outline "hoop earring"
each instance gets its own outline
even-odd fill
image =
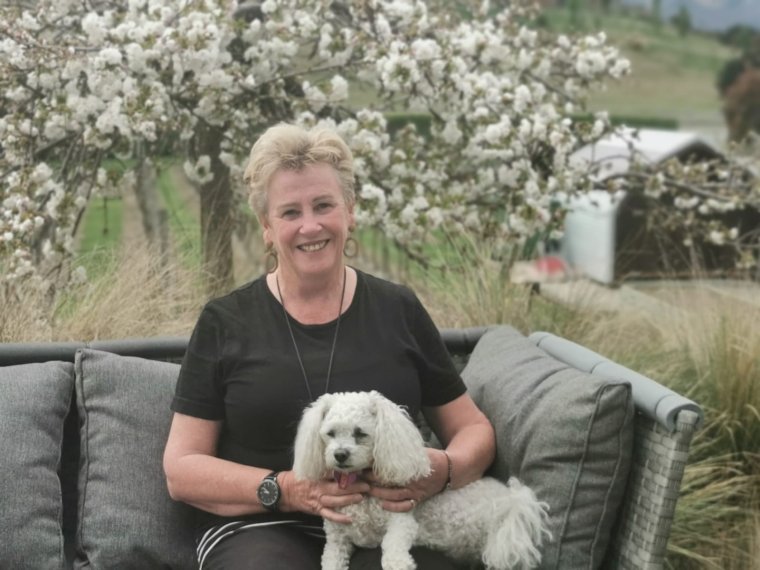
[[[265,269],[268,274],[274,273],[277,269],[279,264],[277,252],[271,243],[266,246]]]
[[[359,245],[357,240],[350,236],[346,240],[343,250],[344,255],[348,258],[352,258],[356,257],[359,251]]]

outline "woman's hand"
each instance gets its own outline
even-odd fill
[[[382,507],[386,510],[393,512],[409,512],[418,504],[442,491],[446,485],[448,477],[448,461],[444,452],[438,449],[428,448],[427,452],[431,465],[431,473],[427,476],[411,482],[403,487],[386,487],[381,485],[370,471],[362,477],[371,484],[370,495],[382,501]]]
[[[302,480],[297,480],[291,470],[280,473],[279,481],[283,496],[279,507],[283,512],[297,511],[320,516],[330,521],[344,524],[352,522],[350,516],[336,511],[336,509],[361,502],[370,491],[370,485],[361,478],[342,487],[338,482],[332,479],[327,479],[318,481]]]

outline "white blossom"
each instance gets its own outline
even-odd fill
[[[189,180],[201,185],[211,182],[213,179],[213,173],[211,169],[211,157],[207,155],[202,155],[193,163],[189,161],[185,161],[183,164],[184,171]]]
[[[72,272],[72,284],[76,285],[84,283],[87,281],[87,273],[85,267],[80,265],[75,268]]]
[[[714,244],[719,245],[724,245],[726,240],[726,236],[724,232],[715,230],[714,230],[709,233],[708,237],[708,241]]]
[[[411,45],[411,53],[414,58],[418,60],[431,60],[440,57],[440,46],[433,39],[416,39]]]
[[[528,106],[532,101],[532,95],[530,89],[524,85],[519,85],[515,91],[514,108],[517,113],[522,113],[526,110]]]
[[[443,139],[447,144],[451,145],[455,145],[461,140],[462,136],[462,132],[458,127],[456,121],[451,120],[446,123],[445,127],[441,133]]]
[[[349,86],[347,81],[341,75],[334,75],[330,82],[330,94],[329,98],[331,102],[338,102],[345,101],[348,97]]]
[[[431,229],[488,231],[500,239],[519,242],[538,230],[559,234],[559,224],[548,216],[552,194],[590,188],[589,173],[569,161],[574,150],[589,139],[610,133],[609,117],[597,115],[590,127],[574,123],[569,116],[581,110],[588,91],[606,80],[626,75],[631,66],[601,35],[552,38],[525,25],[517,0],[505,11],[487,16],[487,1],[467,21],[458,21],[418,0],[383,0],[340,4],[345,13],[320,0],[266,0],[259,5],[264,18],[247,21],[230,19],[230,10],[239,4],[214,0],[127,0],[119,10],[66,0],[38,0],[36,9],[4,25],[15,33],[0,37],[0,69],[3,79],[4,114],[0,119],[3,159],[0,169],[0,236],[12,235],[13,245],[1,250],[0,264],[16,277],[35,271],[35,251],[52,260],[72,249],[75,212],[84,198],[106,190],[117,192],[135,181],[130,171],[114,182],[100,165],[83,160],[61,173],[67,150],[80,157],[115,156],[126,159],[136,143],[175,144],[173,152],[198,151],[197,134],[210,127],[222,130],[220,154],[185,159],[185,173],[196,185],[212,181],[211,162],[229,168],[230,179],[241,185],[240,170],[253,139],[265,126],[284,119],[309,126],[322,124],[336,128],[354,152],[357,181],[357,220],[374,225],[412,250],[423,242]],[[395,107],[433,115],[429,136],[409,129],[390,135],[382,110]],[[696,216],[723,212],[743,206],[735,199],[695,200],[684,197],[676,199],[674,210]],[[647,195],[658,198],[672,191],[666,180],[650,177],[646,185]],[[353,95],[370,90],[365,109]],[[33,156],[42,147],[51,149],[43,162]],[[711,238],[708,230],[695,231],[701,241]]]

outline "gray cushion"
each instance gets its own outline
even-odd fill
[[[61,488],[57,472],[60,464],[64,421],[69,409],[74,390],[73,367],[71,363],[50,362],[42,364],[27,364],[0,368],[0,568],[40,570],[61,568],[64,563],[62,528],[62,505]]]
[[[541,569],[598,568],[602,562],[625,487],[630,465],[633,437],[633,404],[629,384],[597,378],[569,367],[549,356],[511,327],[496,327],[488,331],[477,344],[462,375],[474,400],[494,424],[497,436],[497,457],[492,470],[494,476],[505,479],[512,474],[534,489],[539,498],[550,505],[550,529],[555,538],[544,548]]]
[[[190,568],[195,566],[192,521],[190,507],[170,500],[162,468],[162,455],[171,419],[170,404],[179,370],[179,365],[123,356],[89,349],[79,351],[76,358],[76,396],[81,425],[82,457],[79,476],[79,505],[80,519],[77,537],[79,551],[77,565],[96,568],[144,569],[161,568]]]

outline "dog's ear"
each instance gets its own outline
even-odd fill
[[[326,394],[318,398],[315,402],[305,409],[297,431],[294,447],[294,461],[293,470],[297,479],[304,479],[317,480],[324,476],[326,469],[326,465],[324,457],[324,443],[320,435],[320,426],[330,406],[332,398],[330,394]]]
[[[373,453],[374,457],[373,471],[382,482],[401,485],[430,474],[430,465],[421,434],[408,415],[406,411],[374,390],[370,394],[377,420],[376,424]]]

